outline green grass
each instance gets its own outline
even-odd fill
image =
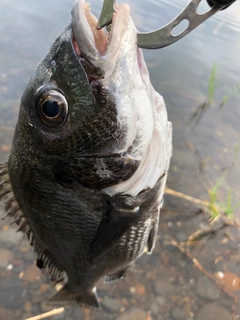
[[[217,77],[217,68],[216,64],[214,64],[211,71],[208,81],[208,93],[207,100],[200,104],[196,109],[191,116],[189,122],[195,121],[197,124],[200,121],[203,115],[207,110],[210,107],[215,104],[214,103],[215,93],[217,88],[223,85]],[[225,94],[222,99],[217,109],[221,109],[227,102],[231,93],[231,95],[236,91],[235,88],[233,90],[229,91],[229,94]],[[237,90],[240,90],[240,83],[237,87]]]
[[[227,199],[225,203],[223,203],[224,213],[225,214],[229,217],[233,217],[234,213],[239,206],[240,208],[240,202],[239,202],[235,205],[232,204],[232,197],[230,187],[228,190],[228,194]]]
[[[212,68],[210,76],[208,80],[208,97],[207,101],[209,104],[209,105],[213,103],[214,99],[214,95],[217,87],[221,85],[220,81],[217,78],[217,68],[215,63]]]
[[[224,214],[230,218],[234,216],[235,211],[240,207],[240,202],[234,205],[232,202],[232,197],[231,190],[229,187],[226,199],[226,200],[222,202],[219,202],[219,188],[221,184],[221,181],[224,175],[223,175],[214,186],[212,189],[208,190],[209,198],[210,198],[209,205],[209,212],[211,216],[213,219],[220,215],[220,214]]]

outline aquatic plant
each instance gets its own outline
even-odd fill
[[[240,205],[240,202],[234,205],[232,202],[232,195],[231,190],[230,188],[226,189],[228,190],[226,200],[222,202],[219,202],[219,189],[223,175],[212,188],[208,190],[208,194],[210,199],[208,207],[209,212],[212,218],[215,218],[221,214],[223,214],[229,217],[229,218],[233,218],[234,217],[234,213]]]
[[[214,101],[216,89],[224,84],[217,78],[217,67],[215,63],[214,62],[208,81],[208,93],[207,100],[202,103],[196,107],[196,109],[192,114],[189,120],[189,123],[193,121],[197,122],[198,124],[203,115],[208,109],[209,107],[214,105]],[[231,92],[234,90],[230,90],[229,93],[224,95],[217,109],[221,109],[227,102],[229,98],[229,95],[233,93]]]

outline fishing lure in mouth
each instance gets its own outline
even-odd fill
[[[197,10],[201,0],[191,0],[185,8],[176,18],[166,25],[161,28],[151,32],[143,33],[139,32],[137,36],[138,42],[138,47],[148,49],[159,49],[168,46],[184,37],[185,36],[213,15],[219,11],[225,9],[235,1],[231,0],[206,0],[210,7],[210,10],[203,14],[199,14]],[[104,0],[104,1],[97,28],[100,29],[106,26],[109,26],[112,22],[113,14],[117,11],[115,5],[115,0]],[[177,26],[185,20],[188,22],[187,28],[177,35],[173,35],[172,30]]]

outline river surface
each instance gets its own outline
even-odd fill
[[[68,307],[57,315],[50,315],[48,319],[86,320],[103,319],[129,319],[158,320],[191,319],[200,320],[222,319],[227,320],[240,318],[240,310],[238,301],[240,285],[239,270],[240,253],[239,244],[239,228],[227,226],[216,230],[190,247],[186,247],[184,241],[194,232],[209,225],[209,215],[202,209],[201,205],[185,199],[184,194],[205,201],[210,201],[209,192],[216,195],[215,204],[221,207],[223,212],[231,212],[236,219],[240,219],[240,165],[239,161],[240,137],[239,127],[240,111],[240,1],[236,2],[226,10],[218,13],[180,41],[163,49],[144,52],[153,85],[165,99],[170,121],[173,123],[173,154],[168,178],[167,187],[183,194],[180,198],[173,195],[166,195],[160,223],[158,240],[153,255],[143,255],[125,279],[110,285],[99,284],[99,296],[104,308],[99,311]],[[20,98],[36,65],[48,50],[52,42],[70,19],[72,0],[44,0],[40,1],[24,0],[0,0],[0,161],[6,161],[11,147],[11,142],[18,114]],[[27,319],[51,310],[44,301],[55,291],[46,276],[42,275],[34,265],[35,256],[32,249],[20,233],[15,233],[15,226],[9,226],[9,221],[4,220],[0,225],[0,319]],[[140,31],[149,31],[159,28],[172,20],[186,5],[188,1],[182,0],[150,0],[140,1],[128,0],[134,21]],[[220,271],[238,284],[233,286],[232,281],[216,286],[214,280]],[[98,17],[103,1],[93,0],[91,6],[93,13]],[[209,78],[215,68],[213,96],[209,97]],[[207,10],[207,6],[202,0],[201,11]],[[187,255],[179,250],[183,247],[187,250]],[[195,257],[200,264],[194,266]]]

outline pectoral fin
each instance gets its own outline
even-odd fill
[[[115,209],[110,205],[107,213],[101,222],[98,229],[96,234],[88,249],[87,258],[90,263],[93,264],[95,260],[96,260],[107,252],[123,235],[131,226],[133,224],[137,221],[138,217],[137,213],[123,211],[124,213]]]

